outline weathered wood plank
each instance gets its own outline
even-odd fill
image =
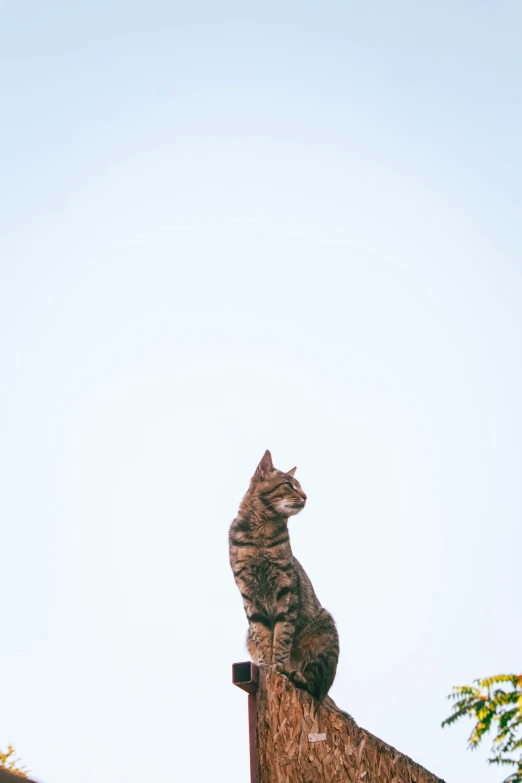
[[[296,689],[288,679],[271,668],[260,669],[257,698],[257,741],[259,760],[259,783],[353,783],[358,780],[367,783],[445,783],[442,780],[364,729],[360,728],[354,720],[326,706],[322,706],[306,692]]]

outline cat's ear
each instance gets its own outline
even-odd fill
[[[271,454],[269,450],[267,450],[264,455],[256,469],[256,476],[263,479],[267,477],[274,470],[273,466]]]
[[[294,476],[296,471],[297,467],[293,467],[291,470],[287,471],[287,474],[292,477]]]

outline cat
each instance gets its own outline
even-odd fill
[[[294,477],[296,467],[285,473],[274,468],[271,455],[268,449],[259,463],[240,506],[238,515],[230,526],[229,537],[230,562],[236,583],[242,596],[248,621],[247,647],[253,661],[260,665],[273,665],[297,686],[304,689],[320,701],[336,707],[330,698],[325,699],[335,677],[339,653],[339,639],[334,619],[321,605],[306,573],[292,553],[288,530],[288,518],[298,513],[304,508],[307,498],[299,483]]]

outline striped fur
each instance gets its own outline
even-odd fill
[[[303,509],[307,498],[294,476],[295,468],[286,473],[275,469],[268,450],[258,466],[241,504],[238,515],[230,527],[229,536],[230,562],[236,583],[241,593],[249,625],[247,646],[253,661],[261,665],[275,665],[301,687],[322,701],[334,681],[339,653],[339,640],[334,620],[319,602],[307,574],[292,553],[288,531],[288,518]]]

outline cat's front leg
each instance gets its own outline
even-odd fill
[[[267,618],[254,612],[249,618],[249,635],[255,645],[256,651],[256,663],[260,665],[270,664],[272,661],[272,651],[273,635],[271,623]]]
[[[294,581],[290,580],[280,584],[275,597],[275,605],[273,609],[273,625],[274,629],[273,636],[272,661],[280,671],[287,673],[290,661],[290,656],[297,617],[298,604]]]
[[[287,673],[290,661],[290,655],[295,628],[295,620],[285,620],[276,621],[274,628],[274,632],[272,654],[272,662],[277,666],[278,670]]]

